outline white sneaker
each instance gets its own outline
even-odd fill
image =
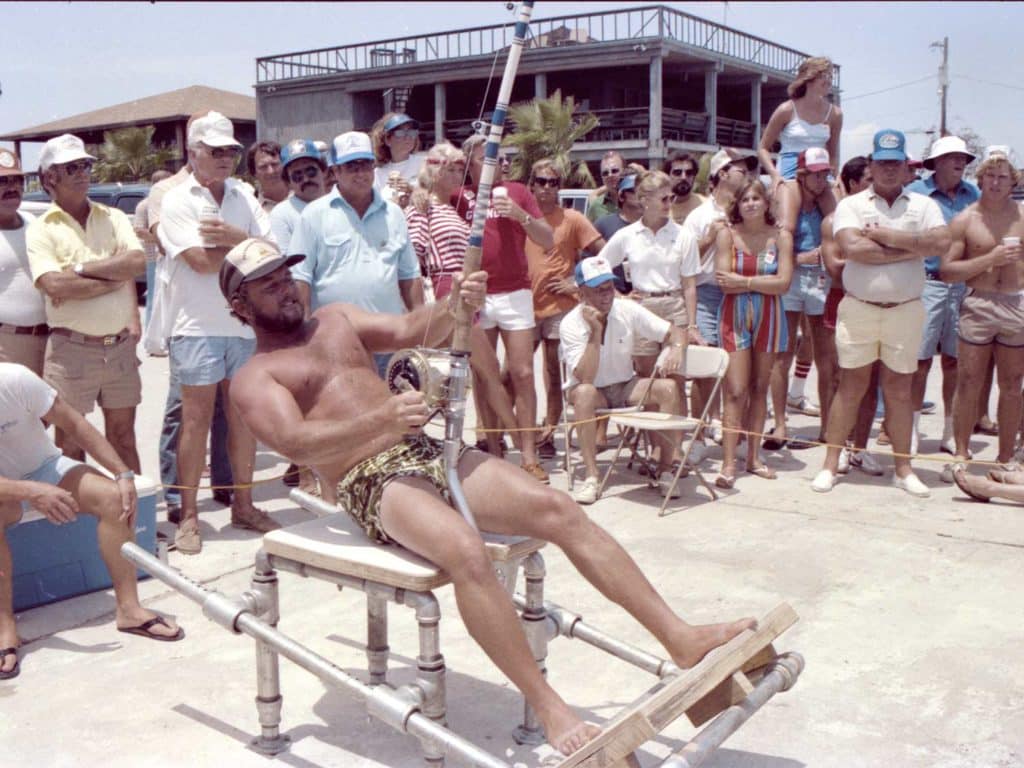
[[[884,470],[872,454],[864,451],[853,451],[850,457],[850,466],[872,476],[880,476],[884,474]]]
[[[832,490],[836,483],[836,475],[827,469],[821,469],[812,482],[811,487],[813,491],[821,493],[826,493]]]
[[[692,443],[687,461],[687,466],[695,467],[703,461],[707,454],[707,445],[702,441],[696,441],[688,440],[683,443],[682,449],[684,454],[688,446]]]
[[[676,479],[674,473],[666,471],[660,474],[657,483],[659,490],[664,497],[674,499],[678,498],[681,496],[677,482],[674,487],[672,482]]]
[[[847,474],[850,469],[850,450],[844,447],[841,451],[839,457],[837,471],[838,474]]]
[[[959,462],[946,463],[943,468],[940,474],[940,480],[945,483],[950,484],[954,483],[954,472],[958,469],[966,470],[966,465],[963,461]]]
[[[953,436],[946,436],[940,442],[940,450],[954,456],[956,455],[956,450],[955,441]]]
[[[574,498],[580,505],[588,505],[594,503],[599,498],[600,480],[596,477],[592,476],[586,478],[574,493]]]
[[[722,425],[721,421],[716,419],[711,422],[711,438],[717,445],[721,445],[723,441],[724,435],[723,425]]]
[[[916,497],[922,498],[926,498],[930,497],[930,492],[927,486],[912,472],[902,478],[896,475],[893,476],[893,485]]]
[[[787,410],[809,416],[820,416],[820,408],[814,404],[805,396],[797,397],[787,396]]]

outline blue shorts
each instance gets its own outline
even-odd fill
[[[187,386],[201,386],[215,384],[226,379],[231,379],[255,352],[256,340],[233,336],[176,336],[171,338],[169,348],[170,363],[174,368],[181,384]]]
[[[79,466],[87,466],[82,462],[66,457],[62,453],[48,459],[36,469],[22,477],[21,480],[37,482],[57,486],[68,472]],[[30,503],[22,500],[21,504],[23,515],[33,509]]]
[[[939,353],[955,359],[958,355],[958,327],[961,304],[966,293],[966,287],[963,283],[953,284],[927,278],[921,298],[925,311],[925,323],[921,345],[918,356],[918,360],[927,360]]]
[[[696,316],[695,320],[698,331],[705,341],[712,346],[720,346],[718,327],[718,314],[724,295],[715,282],[706,284],[700,284],[696,286],[697,301]]]
[[[782,296],[783,309],[787,312],[799,312],[809,316],[820,316],[824,314],[826,300],[831,284],[831,279],[825,270],[815,264],[806,266],[797,266],[794,270],[792,280],[787,293]]]

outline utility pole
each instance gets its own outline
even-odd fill
[[[943,38],[942,43],[936,42],[931,44],[930,48],[942,48],[942,62],[939,69],[939,92],[941,99],[941,105],[939,135],[943,137],[948,135],[947,128],[947,99],[949,82],[948,63],[948,36]]]

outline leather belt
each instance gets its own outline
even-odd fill
[[[106,346],[113,346],[121,343],[129,337],[129,333],[126,328],[114,335],[95,336],[79,333],[63,327],[51,327],[50,333],[66,337],[75,343],[91,345]]]
[[[856,299],[856,300],[879,308],[886,309],[897,307],[913,301],[918,300],[918,297],[896,302],[880,302],[865,300],[855,296],[851,297]]]
[[[653,292],[635,291],[636,295],[642,298],[656,298],[682,295],[682,289],[673,289],[675,290]]]
[[[926,270],[925,275],[927,280],[938,281],[942,281],[938,271],[934,271]]]
[[[47,335],[51,332],[49,326],[45,323],[32,326],[22,326],[0,323],[0,333],[19,335],[25,335],[40,336]]]

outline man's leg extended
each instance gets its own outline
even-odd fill
[[[1022,398],[1020,394],[1024,375],[1024,348],[1004,346],[996,341],[994,352],[995,356],[995,367],[999,390],[997,421],[999,428],[999,445],[998,462],[1008,462],[1013,459],[1017,429],[1021,422]]]
[[[837,391],[832,401],[827,421],[828,429],[826,434],[828,446],[823,467],[835,474],[838,469],[839,454],[857,418],[858,409],[871,377],[873,362],[856,368],[841,368],[839,372],[839,383]]]
[[[135,407],[125,408],[103,408],[105,437],[115,449],[121,459],[134,472],[141,473],[141,467],[136,445],[135,426]]]
[[[537,402],[533,368],[533,328],[521,330],[501,330],[501,337],[508,354],[509,372],[515,394],[515,412],[517,425],[522,431],[522,452],[524,465],[537,464],[536,445],[536,434],[533,430],[536,425],[536,408]]]
[[[182,385],[182,419],[178,443],[177,464],[182,506],[181,527],[198,529],[197,491],[206,459],[206,443],[209,432],[218,383],[194,386]]]
[[[913,373],[897,373],[883,363],[880,374],[880,378],[886,411],[886,426],[892,442],[894,457],[895,474],[899,477],[904,477],[912,472],[910,461],[911,435],[913,422],[913,415],[911,409],[911,393]]]
[[[599,477],[596,461],[596,446],[597,424],[595,420],[595,413],[597,409],[607,407],[608,403],[602,394],[592,384],[582,383],[575,386],[570,393],[569,397],[574,407],[574,417],[576,421],[580,422],[577,431],[581,455],[585,466],[586,477]]]
[[[233,513],[244,513],[251,512],[253,507],[251,487],[255,457],[256,440],[236,410],[231,407],[230,394],[230,380],[223,380],[220,385],[228,427],[228,452],[235,486],[233,490],[232,509]]]
[[[13,563],[6,536],[6,528],[15,524],[21,518],[22,510],[19,502],[0,503],[0,649],[20,647],[13,610]],[[17,658],[12,655],[0,658],[0,671],[10,672],[17,662]]]
[[[979,391],[983,385],[992,355],[992,344],[971,344],[961,339],[958,346],[958,371],[957,384],[953,410],[954,418],[954,434],[957,460],[966,461],[969,455],[969,441],[980,414],[978,409]]]

